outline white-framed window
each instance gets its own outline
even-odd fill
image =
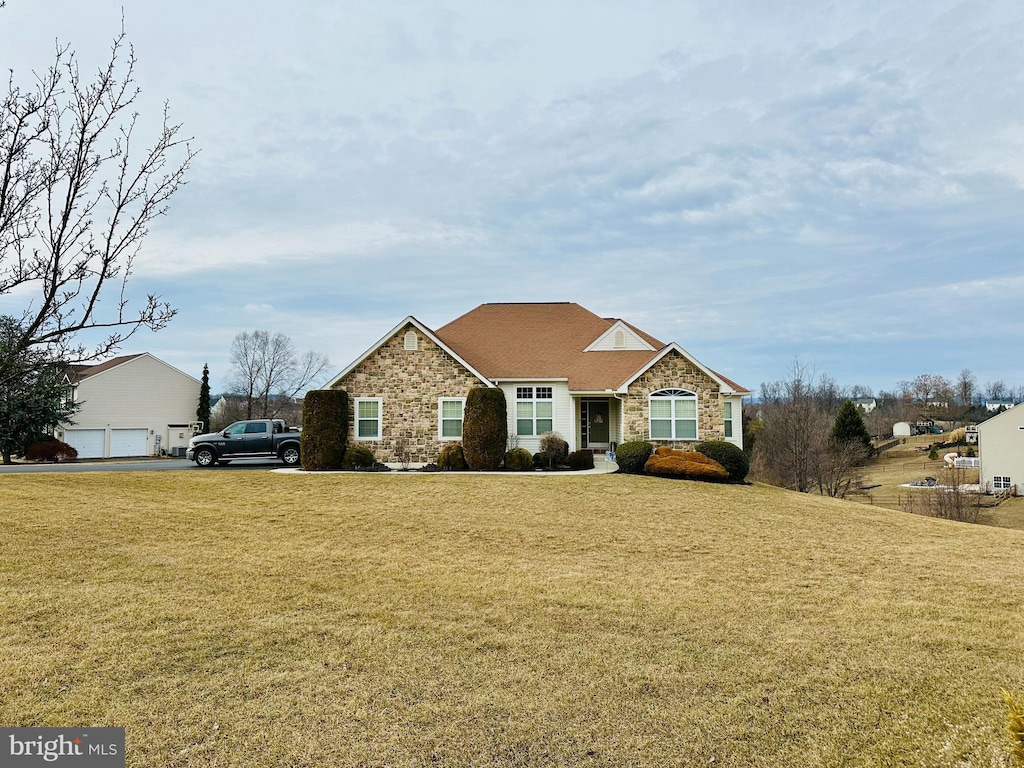
[[[357,440],[372,440],[381,438],[381,426],[382,402],[381,398],[355,398],[355,435]]]
[[[553,388],[549,386],[536,386],[516,387],[516,434],[520,436],[537,436],[553,430]]]
[[[697,422],[697,395],[689,390],[673,389],[664,389],[652,393],[649,397],[649,419],[650,439],[655,440],[696,440],[698,435]]]
[[[418,351],[418,336],[414,331],[410,330],[405,334],[403,342],[405,352],[406,351]]]
[[[723,403],[724,438],[733,438],[733,404],[730,400]]]
[[[1009,489],[1011,486],[1011,477],[1007,476],[993,476],[993,489]]]
[[[466,398],[440,398],[438,409],[438,435],[440,440],[457,440],[462,438],[464,411]]]

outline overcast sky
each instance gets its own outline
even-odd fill
[[[0,63],[22,83],[51,60],[55,39],[73,45],[85,71],[98,66],[122,18],[136,53],[143,119],[155,120],[165,100],[201,152],[169,212],[152,230],[133,282],[138,291],[159,293],[181,311],[166,331],[133,338],[123,352],[148,351],[197,377],[208,360],[215,392],[224,386],[230,342],[237,332],[260,328],[289,335],[300,349],[328,354],[333,376],[410,313],[434,329],[485,301],[575,301],[603,316],[622,317],[666,342],[676,341],[705,363],[752,389],[786,375],[795,357],[843,383],[887,389],[922,372],[954,376],[966,366],[985,381],[1024,384],[1024,4],[1019,0],[790,2],[653,0],[566,2],[350,2],[10,0],[0,14]]]

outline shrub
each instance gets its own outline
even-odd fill
[[[637,440],[625,442],[618,446],[615,454],[618,467],[621,472],[633,474],[643,474],[645,464],[654,450],[654,446],[649,442]]]
[[[568,444],[558,432],[546,432],[541,436],[539,444],[541,454],[550,454],[554,465],[565,463],[569,455],[569,448]]]
[[[300,441],[300,452],[302,468],[308,471],[336,470],[342,467],[345,460],[349,414],[348,407],[348,394],[343,390],[312,390],[306,393],[303,403],[302,431]]]
[[[594,469],[594,459],[592,451],[575,451],[567,455],[567,462],[570,468],[577,471],[590,469]]]
[[[505,453],[504,462],[506,469],[513,471],[527,471],[533,468],[533,458],[527,449],[517,447]]]
[[[749,459],[742,449],[732,443],[717,440],[703,442],[696,447],[696,451],[714,460],[724,467],[729,474],[729,481],[736,483],[743,482],[749,471]]]
[[[455,442],[444,445],[440,452],[436,463],[438,468],[443,471],[461,471],[468,468],[464,456],[463,443]]]
[[[965,451],[965,456],[973,458],[977,456],[976,450],[973,445],[969,444]]]
[[[717,482],[722,482],[729,479],[729,473],[723,466],[700,453],[693,452],[676,451],[672,453],[653,454],[647,461],[644,469],[647,474],[658,476]]]
[[[507,440],[507,416],[504,392],[498,388],[474,387],[468,391],[464,412],[463,431],[463,449],[465,460],[471,470],[494,470],[499,467],[504,457]]]
[[[343,462],[343,469],[348,470],[353,470],[366,469],[374,466],[375,460],[373,453],[370,449],[362,445],[356,445],[349,448],[345,451]]]
[[[933,444],[932,444],[929,451],[928,455],[928,459],[933,460],[937,460],[939,457],[937,447]]]
[[[556,452],[546,452],[542,451],[533,455],[533,467],[541,469],[553,469],[561,463],[561,454]]]
[[[50,461],[52,462],[65,461],[77,459],[78,455],[77,450],[73,447],[59,440],[51,440],[37,443],[29,447],[25,454],[25,458],[31,461]]]

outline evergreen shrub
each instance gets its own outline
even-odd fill
[[[714,460],[726,469],[729,474],[729,481],[735,483],[743,482],[749,471],[749,457],[737,446],[726,441],[713,440],[703,442],[696,447],[696,451]]]
[[[312,390],[306,393],[303,404],[302,431],[300,441],[300,453],[302,468],[307,471],[341,470],[345,460],[349,413],[347,391],[333,389],[331,390]]]
[[[346,470],[363,470],[374,467],[376,462],[372,451],[367,447],[363,445],[355,445],[345,450],[342,468]]]
[[[505,454],[504,463],[507,470],[520,472],[523,471],[530,471],[533,467],[533,458],[528,450],[516,447],[510,450]]]
[[[622,443],[617,448],[615,455],[617,464],[621,472],[633,474],[643,474],[645,464],[655,449],[648,441],[636,440]]]
[[[498,469],[504,457],[507,441],[507,416],[504,392],[498,388],[474,387],[468,391],[464,412],[462,445],[466,463],[470,469],[480,471]]]
[[[568,454],[567,459],[568,466],[573,470],[580,471],[594,468],[594,461],[593,452],[589,451],[576,451]]]
[[[436,463],[438,468],[443,471],[459,471],[466,470],[468,467],[464,457],[464,452],[462,443],[458,442],[448,443],[442,447]]]

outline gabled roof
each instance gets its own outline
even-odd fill
[[[93,377],[125,364],[141,358],[147,357],[152,359],[172,370],[199,383],[198,379],[180,370],[147,352],[116,357],[98,364],[90,365],[75,364],[70,366],[68,376],[72,384],[77,384],[85,379]]]
[[[569,391],[590,392],[620,391],[668,353],[677,351],[719,383],[725,394],[743,394],[749,391],[704,366],[676,344],[666,344],[629,324],[614,318],[602,318],[576,303],[509,303],[483,304],[437,330],[436,335],[462,359],[471,361],[482,374],[492,381],[523,379],[562,379],[568,381]],[[620,322],[649,345],[650,349],[595,349],[595,344]]]
[[[420,331],[484,384],[489,387],[493,386],[486,376],[481,373],[452,349],[430,329],[411,315],[403,320],[389,332],[368,349],[358,358],[324,386],[323,389],[330,389],[388,341],[403,328],[411,324]]]

